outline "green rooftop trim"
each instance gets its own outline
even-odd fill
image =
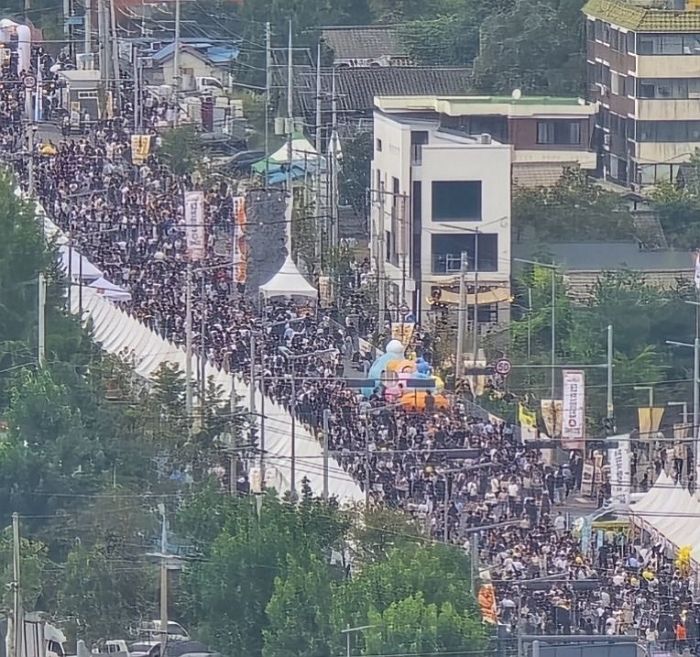
[[[581,104],[579,98],[573,97],[537,96],[530,96],[524,95],[520,98],[516,99],[511,96],[464,96],[438,97],[438,100],[443,100],[456,103],[475,104],[499,104],[522,105],[561,105],[578,106]]]
[[[582,10],[585,14],[637,32],[700,32],[700,11],[695,10],[685,11],[680,11],[661,9],[653,9],[634,5],[624,0],[588,0]]]

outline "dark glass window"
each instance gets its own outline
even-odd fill
[[[482,205],[482,181],[432,181],[432,221],[481,221]]]

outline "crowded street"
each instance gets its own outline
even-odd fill
[[[259,305],[257,291],[233,280],[229,256],[219,254],[234,221],[231,197],[245,188],[239,179],[209,184],[199,176],[176,176],[159,156],[158,145],[168,107],[152,102],[147,105],[142,133],[152,136],[152,149],[143,162],[135,164],[130,139],[134,133],[132,108],[125,102],[120,116],[89,122],[82,134],[29,138],[31,127],[22,116],[24,89],[21,76],[10,61],[0,81],[0,148],[25,194],[33,193],[53,222],[70,238],[70,248],[94,262],[107,280],[131,294],[119,307],[158,335],[183,347],[186,341],[186,291],[189,259],[183,190],[203,190],[205,202],[206,253],[190,280],[192,293],[193,351],[211,365],[249,381],[251,370],[262,393],[285,408],[321,441],[326,413],[331,457],[358,483],[370,507],[385,506],[407,512],[431,541],[444,542],[472,557],[476,577],[495,586],[498,624],[513,642],[518,634],[569,635],[627,635],[641,640],[650,650],[694,654],[700,633],[700,608],[695,580],[684,575],[664,543],[625,526],[595,530],[593,539],[583,540],[576,521],[609,501],[603,483],[600,496],[582,496],[583,457],[580,449],[562,450],[558,461],[521,438],[519,428],[455,397],[449,407],[412,407],[395,403],[382,386],[372,383],[369,396],[346,381],[364,375],[353,368],[367,357],[357,346],[375,332],[376,320],[368,309],[346,298],[331,309],[278,297]],[[660,453],[639,492],[663,471],[672,474],[680,466],[671,451]],[[406,350],[430,356],[431,332],[417,324]],[[369,264],[360,258],[352,263],[354,289],[368,285]],[[53,59],[40,57],[44,85],[52,79]],[[247,490],[250,463],[242,463],[239,490]],[[47,92],[44,113],[50,117],[54,101]]]

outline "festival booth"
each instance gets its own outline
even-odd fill
[[[288,254],[280,270],[267,282],[259,287],[260,291],[266,300],[277,297],[303,297],[316,299],[318,295],[318,291],[307,281],[299,271],[292,258]]]
[[[629,514],[632,524],[655,539],[664,542],[667,548],[675,553],[685,552],[693,562],[695,570],[700,568],[700,526],[691,521],[700,514],[700,502],[683,487],[662,471],[652,488],[635,504],[630,507]]]

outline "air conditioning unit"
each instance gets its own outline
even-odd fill
[[[479,137],[479,143],[482,144],[490,144],[492,143],[492,139],[490,134],[486,133],[482,133]]]
[[[610,133],[605,133],[603,139],[603,143],[605,147],[610,147],[611,141],[611,137]]]

